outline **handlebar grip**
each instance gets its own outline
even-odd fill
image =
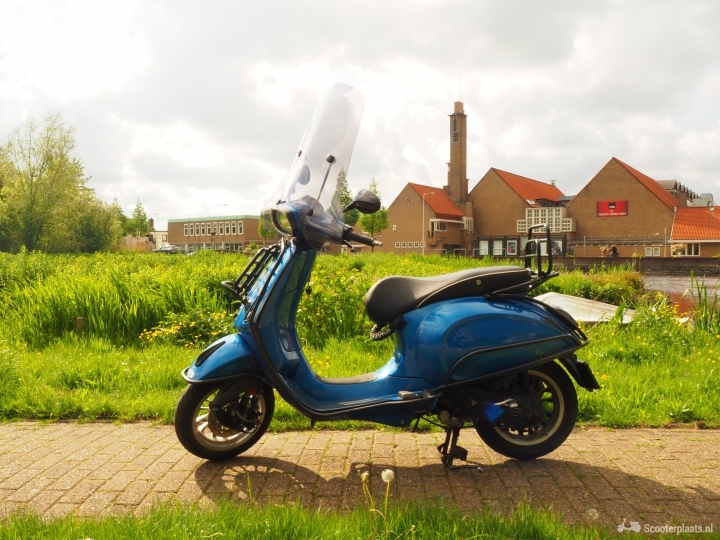
[[[372,246],[382,246],[382,242],[380,242],[373,238],[363,235],[356,233],[351,229],[346,229],[346,230],[343,236],[345,240],[350,241],[354,241],[365,245]]]

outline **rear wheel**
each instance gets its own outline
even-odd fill
[[[220,390],[225,388],[228,383],[218,383],[209,385],[188,385],[179,399],[175,413],[175,431],[180,442],[191,453],[199,457],[210,460],[225,460],[236,456],[247,450],[259,440],[267,429],[273,416],[275,399],[272,388],[260,383],[258,388],[244,391],[213,410],[212,403]],[[223,416],[223,424],[220,420],[219,416]],[[226,426],[232,422],[233,427]]]
[[[483,441],[496,452],[515,459],[533,459],[548,454],[560,446],[570,434],[575,424],[578,409],[577,396],[574,385],[565,371],[554,361],[527,371],[520,379],[515,393],[530,399],[544,410],[543,414],[533,416],[532,420],[521,425],[513,425],[502,422],[498,425],[475,425],[476,430]]]

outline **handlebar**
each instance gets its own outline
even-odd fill
[[[352,228],[348,227],[347,226],[343,234],[343,239],[346,241],[354,241],[365,245],[372,246],[383,246],[382,242],[370,237],[356,233]]]

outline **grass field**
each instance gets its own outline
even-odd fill
[[[564,524],[559,516],[521,506],[508,516],[487,511],[468,516],[452,508],[409,505],[403,508],[390,507],[387,513],[369,512],[366,508],[344,513],[305,510],[295,506],[273,506],[255,507],[250,511],[245,507],[227,503],[215,508],[184,507],[169,505],[158,506],[142,517],[122,516],[95,520],[70,517],[44,521],[33,515],[14,514],[0,524],[0,540],[25,538],[63,540],[90,538],[107,540],[132,538],[149,540],[207,538],[301,539],[350,538],[400,539],[496,539],[511,538],[577,540],[594,540],[600,538],[617,537],[589,524],[583,527]]]
[[[0,374],[0,418],[110,420],[130,421],[140,419],[171,423],[174,405],[185,384],[179,374],[199,352],[199,348],[230,329],[232,309],[217,283],[238,273],[246,260],[242,257],[200,252],[192,257],[127,254],[82,257],[0,254],[0,349],[6,364]],[[661,298],[641,298],[642,279],[630,270],[596,271],[586,275],[576,272],[567,273],[547,283],[543,288],[638,307],[638,317],[627,327],[613,322],[586,329],[592,343],[578,355],[589,362],[603,389],[592,393],[579,389],[580,421],[609,426],[658,426],[681,422],[702,422],[708,426],[720,426],[720,332],[709,314],[698,328],[678,324],[676,314]],[[362,296],[374,281],[387,274],[428,275],[444,273],[479,264],[477,260],[419,256],[367,255],[358,257],[321,257],[313,274],[312,294],[304,297],[299,318],[299,329],[312,367],[324,376],[346,376],[376,370],[391,356],[392,340],[374,343],[367,338],[369,324],[362,308]],[[306,428],[309,421],[279,400],[271,430]],[[81,336],[75,332],[75,317],[82,316],[86,324]],[[370,426],[362,423],[331,423],[330,427]],[[319,316],[326,324],[308,324]]]

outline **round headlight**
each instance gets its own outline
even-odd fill
[[[273,210],[273,220],[276,228],[283,234],[292,235],[292,228],[290,222],[288,218],[284,213],[277,210]]]

